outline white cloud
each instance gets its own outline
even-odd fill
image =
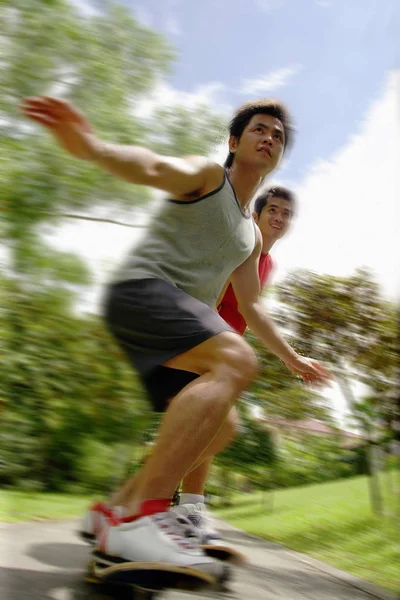
[[[329,159],[322,159],[312,165],[296,191],[299,199],[299,209],[293,231],[277,250],[278,278],[282,277],[288,269],[305,268],[321,273],[328,273],[340,276],[348,276],[358,267],[364,266],[373,270],[385,293],[392,298],[400,296],[400,259],[398,230],[400,221],[398,158],[400,154],[400,136],[398,116],[398,90],[400,82],[400,70],[389,74],[379,99],[373,102],[356,134],[351,137],[336,154]]]
[[[299,64],[296,64],[291,66],[282,68],[271,72],[260,78],[248,79],[243,81],[240,93],[245,94],[256,95],[264,93],[269,93],[288,84],[292,78],[302,70],[303,66]]]
[[[194,107],[202,104],[211,105],[218,104],[218,108],[222,108],[220,104],[217,100],[218,94],[226,88],[222,82],[210,82],[198,86],[191,92],[183,92],[171,86],[165,82],[161,81],[155,87],[151,94],[135,105],[134,112],[138,117],[146,118],[150,116],[157,107],[166,106],[182,105],[190,107]]]

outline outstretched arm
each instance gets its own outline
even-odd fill
[[[272,320],[267,313],[260,297],[260,287],[258,271],[258,262],[262,244],[261,234],[258,230],[258,244],[250,257],[231,274],[231,281],[238,303],[238,307],[248,326],[270,351],[282,360],[291,371],[301,376],[305,381],[322,384],[328,382],[330,375],[326,369],[316,361],[298,355],[282,336]]]
[[[25,115],[49,129],[61,146],[74,156],[78,158],[92,161],[114,175],[134,183],[154,187],[170,193],[177,199],[185,200],[194,194],[203,195],[205,187],[211,189],[219,184],[222,176],[222,167],[202,157],[177,158],[161,156],[145,148],[134,146],[126,146],[107,143],[96,137],[88,120],[78,109],[68,102],[50,97],[26,98],[21,106]]]

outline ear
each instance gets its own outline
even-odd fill
[[[252,216],[255,222],[258,223],[258,221],[259,217],[257,212],[255,211],[253,211]]]
[[[236,137],[234,136],[230,136],[229,139],[229,150],[230,152],[235,153],[237,148],[238,142]]]

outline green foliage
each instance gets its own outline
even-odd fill
[[[38,473],[40,469],[41,457],[40,439],[36,437],[32,436],[32,425],[30,421],[17,413],[2,410],[2,424],[0,432],[0,482],[4,485],[11,485],[24,482],[25,488],[28,481],[28,487],[39,490],[43,488],[42,483],[36,479]]]
[[[274,470],[275,483],[277,487],[289,487],[333,480],[354,474],[353,469],[343,461],[347,453],[340,447],[340,439],[333,436],[321,436],[309,434],[303,434],[299,439],[285,439],[280,448],[280,460],[278,468]]]
[[[216,465],[221,467],[226,480],[225,482],[229,487],[229,473],[244,473],[248,479],[254,484],[260,486],[261,482],[265,480],[265,475],[268,470],[276,461],[277,456],[275,447],[269,431],[253,417],[248,413],[248,408],[242,404],[240,408],[240,421],[239,432],[233,443],[229,446],[220,454],[216,458]]]
[[[261,407],[266,417],[280,417],[293,421],[311,418],[319,419],[330,422],[330,411],[323,398],[323,397],[304,385],[301,379],[290,373],[285,365],[280,360],[267,350],[263,344],[250,332],[247,335],[247,340],[256,352],[259,364],[259,374],[249,391],[248,396],[252,403]]]
[[[138,105],[146,101],[154,86],[169,73],[176,53],[167,39],[139,23],[128,8],[116,2],[103,2],[99,14],[83,19],[68,0],[22,0],[16,4],[7,1],[0,6],[2,37],[2,63],[0,73],[0,153],[4,160],[0,161],[0,231],[6,252],[6,274],[1,280],[5,301],[0,316],[0,328],[6,347],[0,379],[3,428],[0,453],[0,480],[3,484],[52,489],[107,486],[107,475],[93,465],[97,451],[103,468],[109,467],[115,446],[138,445],[148,422],[148,413],[141,399],[141,389],[128,364],[98,319],[74,316],[73,309],[77,288],[92,284],[89,269],[80,257],[51,248],[44,235],[54,232],[66,214],[103,216],[104,211],[126,211],[149,200],[150,194],[146,189],[112,177],[89,163],[77,160],[66,154],[46,132],[23,118],[18,106],[24,96],[48,94],[64,98],[77,104],[89,117],[97,134],[105,139],[124,144],[140,144],[176,154],[206,153],[218,134],[220,120],[206,107],[191,110],[179,107],[174,118],[165,118],[161,129],[158,115],[145,120],[138,116]],[[126,470],[129,458],[124,451],[122,464]]]
[[[171,107],[161,108],[156,111],[154,115],[154,121],[161,123],[161,132],[158,128],[157,134],[154,138],[154,146],[161,154],[182,156],[189,155],[206,155],[223,138],[223,131],[220,118],[206,105],[199,105],[195,110],[183,105],[181,105]]]
[[[79,488],[87,492],[103,493],[108,492],[116,487],[123,479],[125,474],[126,466],[124,459],[125,455],[125,450],[121,444],[108,444],[92,438],[90,439],[84,439],[76,469],[76,477]]]
[[[370,443],[376,437],[384,438],[388,441],[395,437],[394,424],[400,417],[399,394],[399,341],[395,306],[390,304],[381,297],[378,286],[370,272],[365,269],[359,269],[351,277],[343,278],[316,274],[305,271],[291,275],[279,287],[279,298],[286,305],[281,312],[281,319],[290,329],[297,343],[309,354],[328,362],[332,368],[355,421]],[[382,511],[379,481],[375,472],[374,449],[370,446],[368,450],[368,471],[371,475],[371,501],[377,513]],[[368,386],[368,393],[361,401],[357,400],[352,390],[351,383],[355,378]],[[360,460],[358,468],[363,468]],[[386,431],[382,432],[382,425]]]
[[[174,154],[207,152],[216,138],[220,120],[206,107],[165,110],[161,129],[158,114],[153,119],[145,120],[137,116],[137,105],[144,102],[158,81],[162,80],[170,70],[175,53],[167,39],[139,23],[128,8],[116,2],[102,3],[102,11],[94,17],[82,19],[68,0],[56,0],[48,4],[40,0],[22,0],[21,2],[2,5],[1,16],[3,29],[0,85],[3,92],[0,99],[0,154],[6,158],[0,166],[0,204],[5,215],[2,231],[11,249],[11,266],[16,271],[37,276],[44,242],[37,244],[44,225],[54,227],[60,224],[60,214],[98,212],[100,208],[109,210],[111,200],[117,208],[129,209],[149,200],[148,190],[113,177],[87,162],[74,159],[65,153],[46,132],[23,119],[18,107],[21,98],[31,95],[51,94],[66,98],[77,104],[89,117],[98,135],[118,143],[158,147]],[[67,269],[69,281],[73,270],[83,270],[64,256],[56,257],[54,249],[51,256],[66,269],[53,269],[61,281]]]
[[[0,317],[0,329],[4,332],[7,348],[1,378],[3,417],[6,426],[3,434],[0,463],[0,478],[3,483],[14,484],[22,477],[39,481],[48,489],[63,489],[64,484],[75,480],[79,464],[86,451],[86,439],[92,437],[105,445],[137,442],[146,423],[146,410],[141,399],[141,389],[128,364],[97,318],[79,318],[72,315],[64,292],[50,287],[42,291],[23,289],[16,279],[8,282],[8,301]]]
[[[362,426],[371,428],[380,418],[390,429],[399,414],[398,396],[399,392],[398,382],[400,377],[399,344],[396,307],[381,297],[378,286],[369,272],[359,268],[351,277],[343,278],[316,274],[305,271],[291,275],[279,286],[279,298],[284,304],[280,317],[291,330],[295,340],[306,352],[331,364],[351,409]],[[351,377],[363,381],[371,391],[361,404],[357,404],[349,384]]]

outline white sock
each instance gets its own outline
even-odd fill
[[[180,497],[179,505],[186,504],[192,504],[203,503],[204,505],[204,495],[186,493],[182,493]]]

